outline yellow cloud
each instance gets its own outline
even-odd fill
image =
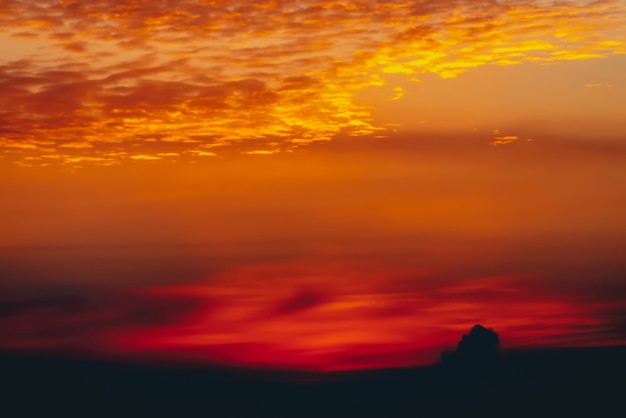
[[[509,144],[518,140],[520,138],[517,136],[496,136],[490,144],[493,146],[505,145]]]

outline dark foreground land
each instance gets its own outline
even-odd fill
[[[22,417],[290,417],[571,417],[626,417],[626,347],[552,350],[504,353],[498,365],[492,369],[440,365],[423,368],[384,370],[316,375],[284,372],[249,371],[183,366],[163,366],[8,353],[0,353],[0,417]]]

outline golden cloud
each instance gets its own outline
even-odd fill
[[[626,6],[618,1],[574,2],[462,0],[374,2],[362,0],[348,3],[325,0],[205,1],[154,2],[109,0],[95,2],[61,1],[24,2],[7,0],[0,7],[0,37],[15,48],[0,61],[0,134],[2,152],[13,151],[9,159],[23,163],[26,156],[35,160],[55,152],[66,165],[89,160],[109,164],[150,156],[166,160],[168,153],[192,156],[217,148],[252,143],[241,152],[260,150],[271,152],[289,151],[313,142],[329,140],[341,132],[354,136],[380,134],[386,128],[374,126],[372,108],[355,101],[355,93],[367,86],[385,84],[385,74],[436,74],[450,79],[476,66],[591,59],[626,53],[623,24]],[[40,140],[53,141],[53,146],[37,145]]]

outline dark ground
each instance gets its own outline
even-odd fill
[[[5,352],[0,354],[0,417],[274,417],[502,417],[626,417],[626,347],[567,349],[503,353],[497,367],[491,369],[437,365],[433,367],[322,374],[302,374],[291,372],[249,371],[214,368],[90,360]]]

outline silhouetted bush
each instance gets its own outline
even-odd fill
[[[486,328],[481,325],[475,325],[468,334],[464,334],[458,344],[456,349],[453,353],[447,352],[442,352],[442,363],[445,368],[452,375],[448,375],[448,379],[455,379],[456,383],[466,385],[472,382],[492,383],[497,380],[499,359],[499,351],[500,343],[498,334],[494,330]],[[474,389],[477,389],[483,385],[479,385]]]
[[[492,329],[486,328],[481,325],[475,325],[471,330],[469,334],[464,334],[458,344],[453,356],[455,362],[464,365],[469,365],[482,367],[495,365],[499,357],[499,349],[500,343],[498,334]]]

